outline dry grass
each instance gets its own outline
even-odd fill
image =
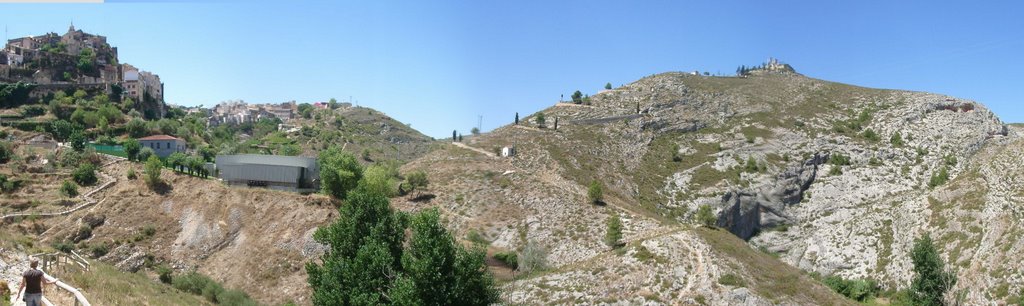
[[[837,305],[853,305],[856,304],[835,293],[798,269],[783,263],[773,256],[753,249],[743,241],[725,230],[715,229],[697,228],[696,233],[720,255],[720,260],[724,260],[735,264],[737,279],[742,279],[744,284],[756,293],[777,303],[791,301],[797,304]]]
[[[155,278],[143,273],[131,273],[121,272],[116,268],[98,261],[93,261],[92,270],[87,272],[83,271],[71,272],[66,275],[58,276],[76,287],[80,288],[92,304],[99,305],[211,305],[199,296],[176,290],[169,285],[158,282]]]

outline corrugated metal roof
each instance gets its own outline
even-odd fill
[[[219,167],[222,165],[244,165],[248,164],[255,165],[267,165],[286,166],[310,168],[318,168],[316,158],[292,156],[253,154],[241,154],[239,155],[220,155],[216,157],[216,163]]]

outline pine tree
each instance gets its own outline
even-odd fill
[[[617,213],[613,212],[608,218],[606,222],[607,226],[606,233],[604,240],[605,244],[612,248],[616,248],[619,244],[622,237],[622,224],[620,219]]]
[[[517,111],[515,114],[515,119],[514,124],[517,125],[519,124],[519,115]]]
[[[698,223],[706,227],[710,228],[714,228],[716,224],[717,220],[712,212],[710,205],[701,205],[698,209],[696,216]]]
[[[590,185],[588,189],[588,196],[591,203],[596,204],[601,204],[603,200],[603,188],[597,180],[593,180]]]

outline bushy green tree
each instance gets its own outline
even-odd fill
[[[954,287],[957,281],[957,275],[952,271],[945,270],[944,264],[932,240],[927,233],[922,237],[915,240],[913,248],[911,252],[911,259],[914,266],[913,270],[915,274],[910,287],[911,298],[915,305],[936,306],[944,304],[943,299],[946,292]]]
[[[366,190],[387,197],[392,197],[397,193],[395,180],[393,175],[385,166],[379,165],[374,165],[366,168],[364,172],[363,178],[359,183],[358,188]]]
[[[137,155],[137,159],[140,161],[146,161],[151,157],[156,155],[155,151],[152,148],[148,147],[143,147],[139,152]]]
[[[204,146],[199,147],[198,152],[203,159],[204,161],[211,162],[215,161],[216,153],[216,151],[209,145],[204,145]]]
[[[141,149],[141,145],[139,141],[133,138],[131,138],[123,142],[122,147],[127,156],[128,160],[137,160],[138,155]]]
[[[155,155],[150,155],[147,159],[144,168],[145,179],[146,183],[150,186],[155,186],[161,182],[161,173],[163,166],[163,164],[159,158]]]
[[[72,176],[75,182],[83,186],[94,185],[97,181],[96,168],[93,164],[89,163],[82,163],[73,171]]]
[[[68,138],[68,143],[75,151],[79,152],[83,152],[85,148],[86,144],[86,139],[84,135],[79,131],[74,131]]]
[[[313,305],[359,305],[380,304],[403,305],[489,305],[499,300],[491,277],[483,263],[484,255],[481,249],[467,250],[457,243],[442,225],[437,210],[429,210],[413,216],[410,221],[403,214],[392,209],[384,196],[361,187],[349,193],[345,204],[339,208],[340,218],[334,223],[316,230],[314,239],[328,246],[319,263],[311,262],[306,265],[309,283],[313,290]],[[408,241],[404,240],[407,223],[411,234]]]
[[[406,176],[406,180],[407,184],[410,188],[409,192],[410,191],[420,190],[428,186],[429,182],[426,172],[421,170],[417,170],[410,173]]]
[[[717,218],[713,215],[712,209],[710,205],[704,204],[699,207],[696,216],[697,221],[702,225],[709,228],[713,228],[716,226]]]
[[[403,254],[402,265],[405,271],[413,282],[420,301],[427,305],[487,305],[498,301],[498,294],[493,283],[493,279],[486,271],[484,263],[484,250],[477,248],[468,250],[455,243],[454,239],[441,223],[439,213],[435,208],[415,215],[410,222],[411,237],[408,250]]]
[[[185,162],[187,157],[186,155],[180,152],[174,152],[166,158],[166,164],[176,171],[183,171],[182,167],[185,166]]]
[[[195,155],[187,156],[184,161],[185,166],[189,169],[189,174],[192,175],[206,177],[207,175],[207,171],[205,167],[205,161],[202,157]]]
[[[578,90],[574,92],[571,97],[573,102],[576,104],[581,104],[583,101],[583,94]]]
[[[63,119],[59,119],[54,121],[50,125],[50,133],[53,138],[57,141],[62,142],[67,140],[76,129],[76,127],[69,122]]]
[[[612,86],[610,82],[608,83],[606,83],[604,87],[607,90],[611,90],[612,88]]]
[[[345,199],[348,192],[354,189],[363,176],[363,169],[352,154],[344,151],[336,147],[332,147],[320,153],[318,160],[320,166],[321,188],[323,193],[338,199]]]
[[[598,204],[602,203],[603,199],[603,188],[597,180],[593,180],[588,188],[588,197],[591,203]]]
[[[622,237],[622,223],[617,213],[613,212],[608,218],[606,222],[606,233],[604,239],[605,244],[612,248],[616,248],[619,244]]]
[[[125,126],[125,128],[131,138],[139,138],[147,136],[149,132],[144,121],[137,118],[132,118]]]

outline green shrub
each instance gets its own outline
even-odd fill
[[[944,161],[947,166],[955,166],[958,162],[958,160],[956,156],[951,154],[948,154],[943,157],[943,159]]]
[[[161,182],[161,178],[160,178],[163,165],[159,158],[154,155],[150,155],[146,160],[144,169],[146,181],[147,184],[152,187],[155,186]],[[147,152],[144,149],[143,152]]]
[[[143,162],[148,161],[150,157],[157,157],[155,151],[151,148],[147,147],[143,147],[136,156],[138,161],[142,161]]]
[[[494,255],[495,259],[514,269],[518,269],[518,255],[514,252],[499,252]]]
[[[718,279],[718,283],[722,285],[728,286],[739,287],[745,287],[745,283],[742,278],[737,275],[730,273],[721,275]]]
[[[130,167],[126,172],[126,176],[129,180],[133,180],[137,178],[137,175],[134,169]]]
[[[109,252],[109,246],[105,243],[97,243],[99,244],[94,244],[90,246],[90,250],[93,256],[97,258],[101,257],[105,255]]]
[[[929,188],[934,188],[940,186],[944,184],[949,180],[949,176],[947,167],[943,167],[936,173],[932,175],[930,179],[928,184]]]
[[[840,152],[834,152],[830,155],[829,162],[830,164],[840,166],[851,165],[851,161],[849,156],[844,155]]]
[[[202,294],[202,291],[208,283],[213,281],[209,278],[196,272],[189,272],[187,273],[178,275],[172,278],[172,286],[177,289],[186,292],[196,295]]]
[[[704,204],[699,207],[697,212],[695,216],[696,216],[697,222],[702,225],[709,228],[713,228],[716,226],[717,220],[713,213],[710,205]]]
[[[893,146],[900,147],[904,145],[904,142],[900,132],[896,132],[890,137],[890,142]]]
[[[74,181],[83,186],[94,185],[97,181],[96,171],[95,173],[96,168],[93,164],[89,163],[83,163],[78,166],[73,172],[72,174]]]
[[[171,269],[164,265],[161,265],[156,267],[156,271],[158,275],[159,280],[163,283],[167,284],[171,284],[173,280],[172,272],[173,272]]]
[[[259,304],[250,298],[245,292],[238,290],[222,290],[216,297],[217,303],[221,305],[232,306],[255,306]]]
[[[143,227],[142,231],[143,235],[147,236],[148,237],[154,236],[156,232],[156,228],[152,225],[147,225]]]
[[[60,188],[60,190],[61,194],[67,197],[74,197],[78,195],[78,192],[77,185],[68,180],[65,180],[62,184]]]
[[[4,174],[0,174],[0,192],[6,193],[11,192],[21,187],[23,181],[19,179],[15,179],[9,178]]]
[[[52,245],[53,248],[61,252],[65,253],[69,253],[74,249],[74,245],[72,243],[64,241],[59,241],[61,242],[54,242]]]
[[[869,141],[873,142],[877,142],[881,139],[880,138],[876,132],[869,128],[870,129],[866,129],[862,134],[862,138],[863,137]]]
[[[72,234],[70,238],[73,242],[78,242],[90,238],[92,235],[92,227],[87,224],[82,224],[76,232]]]
[[[833,275],[828,277],[823,280],[823,283],[834,291],[853,300],[860,301],[865,301],[877,295],[879,290],[877,284],[874,280],[868,279],[846,280],[841,277]]]
[[[201,295],[210,302],[219,304],[218,298],[225,290],[222,285],[214,281],[210,280],[206,284],[202,290]]]
[[[0,144],[0,164],[5,164],[8,162],[14,157],[14,153],[9,142],[4,141],[3,140]]]
[[[45,106],[39,105],[27,105],[22,107],[21,111],[22,115],[26,118],[35,117],[45,114],[46,110]]]
[[[486,246],[487,245],[491,243],[479,233],[480,232],[474,229],[471,229],[467,234],[467,240],[475,244],[480,245]]]
[[[751,155],[746,162],[744,169],[747,172],[757,172],[759,171],[759,167],[757,161]]]

